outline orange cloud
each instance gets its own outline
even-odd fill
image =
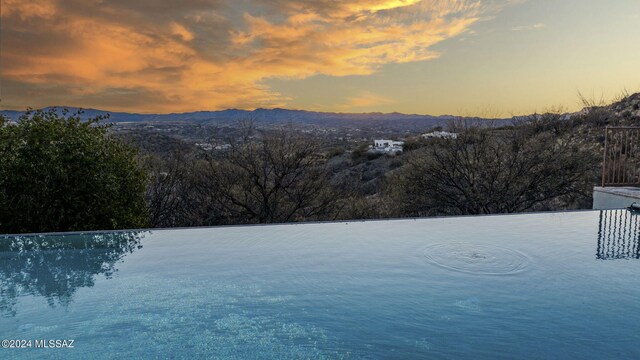
[[[336,76],[372,74],[385,64],[423,61],[439,56],[431,48],[435,44],[468,31],[498,0],[378,0],[350,1],[320,0],[300,1],[278,0],[253,0],[252,7],[240,9],[223,0],[140,0],[133,2],[122,0],[4,0],[2,14],[3,36],[2,68],[4,107],[15,108],[60,104],[74,106],[107,108],[112,110],[154,112],[174,112],[232,107],[243,108],[286,106],[288,99],[268,88],[264,83],[269,78],[301,79],[318,74]],[[378,100],[369,93],[351,100],[364,106],[368,99]]]
[[[187,29],[182,25],[178,23],[174,22],[173,21],[170,25],[172,33],[175,35],[179,36],[182,40],[189,41],[193,40],[195,36],[192,32]]]

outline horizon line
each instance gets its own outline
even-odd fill
[[[468,119],[486,119],[491,120],[510,119],[535,115],[539,115],[552,113],[552,111],[536,112],[526,114],[512,115],[500,117],[483,117],[479,115],[463,115],[443,114],[439,115],[411,113],[405,113],[397,111],[387,112],[374,111],[364,112],[323,111],[310,110],[291,108],[276,107],[270,108],[260,107],[251,109],[228,108],[216,110],[199,110],[179,112],[155,113],[157,112],[142,112],[114,111],[90,107],[68,106],[59,106],[55,105],[36,108],[27,108],[23,110],[7,109],[0,109],[0,112],[14,112],[25,113],[29,111],[35,111],[49,109],[65,109],[85,111],[98,111],[110,114],[122,114],[148,116],[156,115],[160,116],[179,115],[198,113],[212,113],[230,111],[256,112],[261,110],[266,111],[284,110],[285,111],[326,114],[351,115],[367,115],[371,114],[382,115],[397,115],[410,116],[431,117],[435,118],[448,117]],[[587,107],[584,107],[577,111],[570,111],[564,112],[560,115],[575,114],[582,111]]]

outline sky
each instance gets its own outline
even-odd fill
[[[612,100],[624,92],[640,92],[640,0],[175,0],[0,0],[0,108],[18,110],[56,105],[144,113],[162,113],[228,109],[282,108],[341,112],[395,112],[440,115],[502,117],[554,110],[573,111],[581,108],[578,93],[597,100]]]

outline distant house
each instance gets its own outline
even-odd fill
[[[458,135],[459,134],[455,133],[444,131],[432,131],[434,132],[422,134],[421,136],[426,139],[432,138],[451,139],[457,139]]]
[[[369,149],[373,152],[384,153],[398,153],[403,152],[404,141],[382,140],[374,140],[374,145]]]
[[[195,145],[203,150],[208,151],[216,150],[221,151],[226,151],[230,149],[232,145],[228,144],[224,144],[216,145],[209,143],[196,143]]]
[[[211,151],[213,149],[213,145],[209,143],[196,143],[195,145],[203,150],[207,151]]]

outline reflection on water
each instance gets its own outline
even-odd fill
[[[15,236],[0,237],[0,312],[4,315],[15,316],[18,299],[22,296],[43,296],[52,307],[57,305],[66,306],[70,303],[76,290],[81,287],[90,287],[94,285],[96,275],[101,274],[109,278],[117,271],[116,265],[126,254],[142,247],[139,243],[144,234],[140,232],[117,232],[119,233],[97,234]]]
[[[640,234],[640,215],[628,210],[600,210],[598,238],[596,257],[602,260],[625,259],[640,259],[640,254],[639,238]]]

